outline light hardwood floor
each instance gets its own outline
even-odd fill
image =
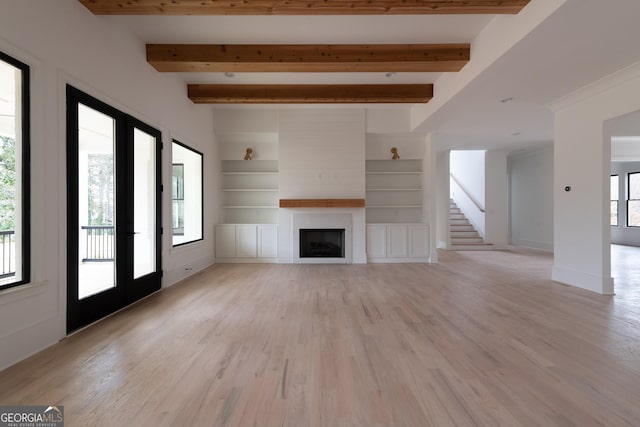
[[[527,252],[441,252],[441,264],[309,265],[219,265],[66,339],[59,344],[0,373],[0,404],[64,404],[67,426],[472,426],[640,426],[640,307],[634,291],[609,298],[550,282],[551,256]]]

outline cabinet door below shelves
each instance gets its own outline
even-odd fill
[[[236,257],[241,258],[255,258],[257,255],[257,231],[255,225],[236,225]]]
[[[263,258],[277,258],[278,254],[277,247],[278,249],[278,240],[277,225],[258,225],[258,257]]]
[[[236,227],[232,225],[230,226],[220,225],[216,227],[216,234],[215,238],[216,244],[216,258],[231,258],[235,257],[236,245]]]
[[[407,225],[387,225],[387,257],[394,258],[403,258],[407,257]]]
[[[408,256],[411,258],[427,258],[429,255],[429,238],[428,227],[425,225],[410,225],[408,228]]]
[[[368,225],[367,228],[367,256],[371,258],[382,258],[386,257],[386,239],[387,229],[386,225]]]

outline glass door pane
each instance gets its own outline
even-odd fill
[[[115,211],[115,119],[80,103],[78,109],[78,217],[79,221],[78,258],[78,299],[85,298],[116,286],[115,261],[116,256]]]
[[[133,169],[134,205],[134,279],[138,278],[156,271],[156,191],[156,168],[155,164],[156,156],[156,138],[136,128],[134,128],[134,165]]]

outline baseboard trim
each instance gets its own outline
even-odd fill
[[[614,278],[601,276],[574,270],[564,267],[558,266],[554,266],[552,270],[552,280],[561,283],[576,287],[604,295],[614,295]]]
[[[553,253],[553,243],[551,242],[532,241],[528,240],[520,240],[512,242],[512,246],[526,248],[535,249]]]

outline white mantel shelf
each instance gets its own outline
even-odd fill
[[[280,208],[365,208],[365,199],[280,199],[279,204]]]

